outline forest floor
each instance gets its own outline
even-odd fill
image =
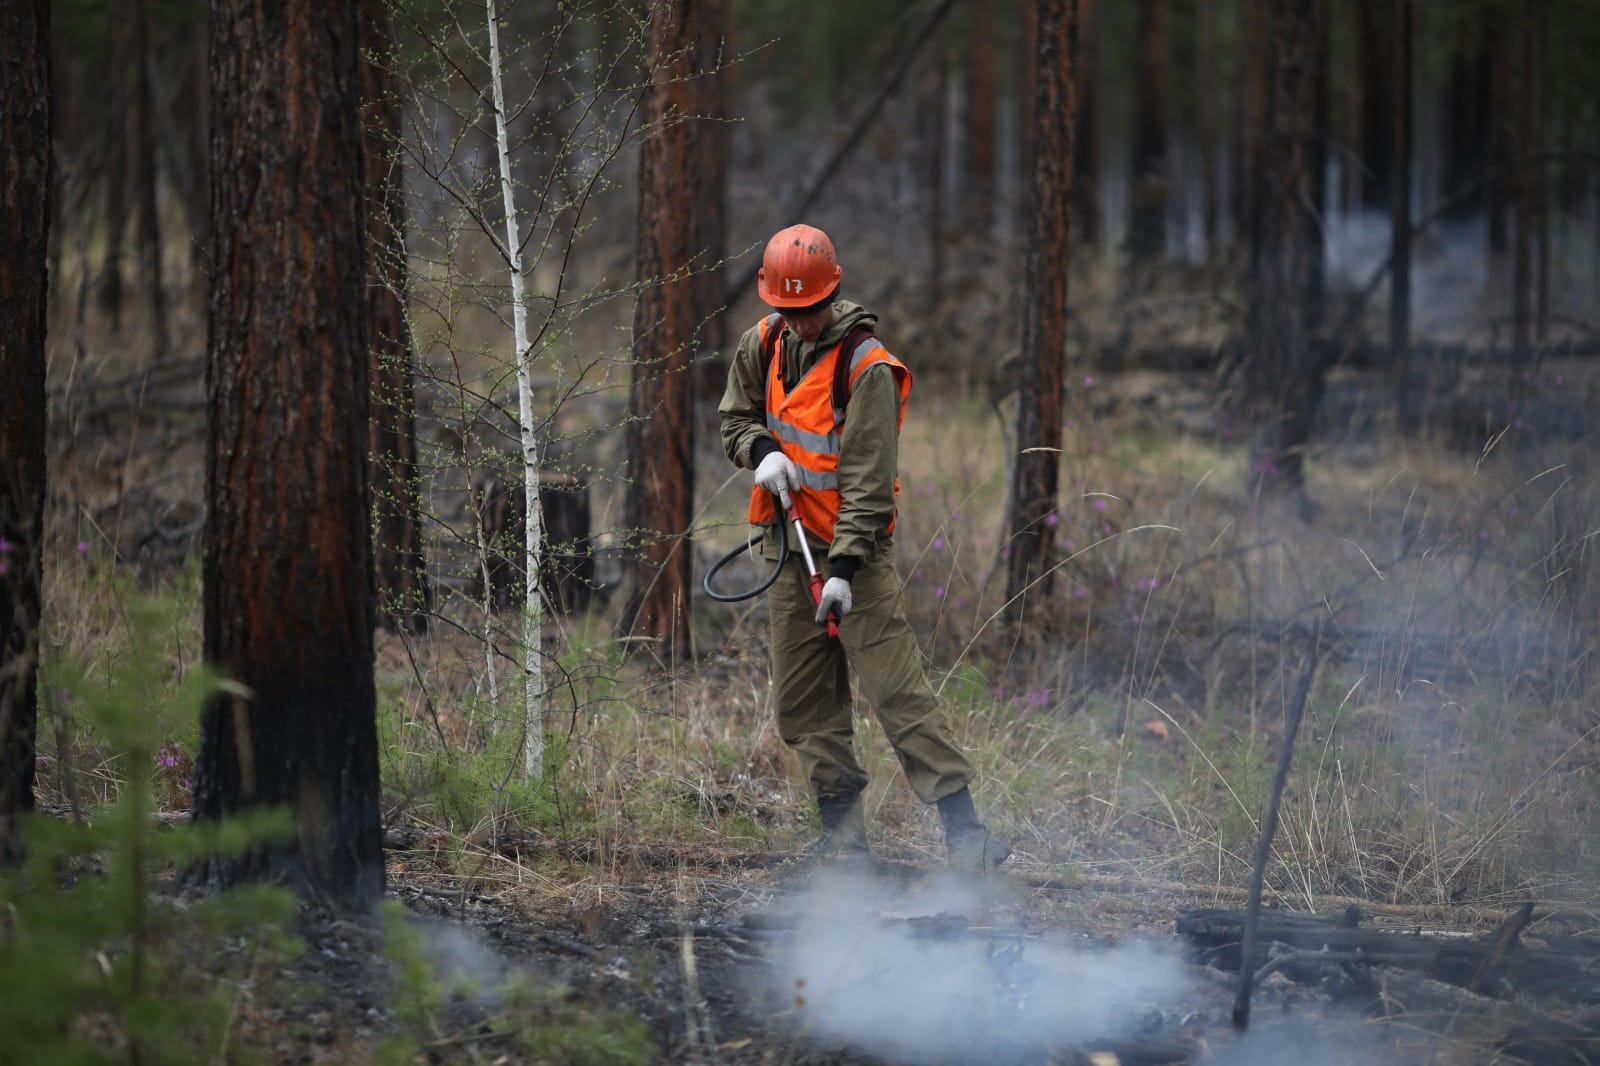
[[[1178,913],[1189,906],[1241,906],[1237,891],[1062,872],[1024,860],[986,878],[964,878],[911,849],[881,846],[871,868],[843,868],[766,852],[628,847],[578,863],[571,847],[537,839],[509,849],[529,879],[488,893],[442,871],[423,832],[391,830],[388,896],[401,904],[435,981],[427,1010],[407,1010],[384,933],[302,907],[299,933],[307,950],[281,971],[285,1002],[258,1001],[241,1036],[278,1063],[372,1062],[384,1040],[403,1032],[404,1062],[648,1062],[749,1064],[1118,1063],[1434,1063],[1515,1062],[1463,1019],[1430,1018],[1391,1003],[1357,1004],[1275,974],[1255,989],[1248,1034],[1231,1025],[1238,975],[1202,966],[1173,930]],[[1374,907],[1364,917],[1379,927],[1460,936],[1487,930],[1500,915],[1488,910]],[[1324,899],[1318,909],[1335,910],[1351,901]]]

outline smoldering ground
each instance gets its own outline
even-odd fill
[[[780,1002],[787,998],[800,1030],[876,1054],[924,1062],[1021,1061],[1042,1047],[1072,1048],[1094,1039],[1137,1033],[1149,1020],[1195,994],[1194,982],[1174,953],[1142,942],[1094,952],[1035,935],[985,928],[982,888],[934,880],[906,888],[862,877],[821,877],[794,903],[800,921],[789,944],[774,954],[771,973]]]
[[[770,991],[800,1038],[882,1057],[890,1062],[1023,1064],[1061,1061],[1061,1054],[1165,1043],[1178,1050],[1181,1062],[1201,1058],[1221,1066],[1252,1066],[1289,1061],[1308,1066],[1401,1062],[1360,1020],[1328,1005],[1286,1002],[1278,990],[1266,991],[1253,1030],[1236,1035],[1228,1025],[1234,980],[1193,966],[1171,940],[1132,939],[1116,944],[1091,940],[1066,927],[1049,930],[996,927],[986,922],[992,888],[935,877],[906,887],[863,876],[819,876],[790,904],[793,936],[770,954]]]

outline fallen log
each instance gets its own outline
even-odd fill
[[[1592,1066],[1600,1061],[1600,1032],[1579,1026],[1522,1003],[1511,1003],[1481,995],[1424,975],[1388,966],[1359,966],[1351,969],[1352,991],[1365,998],[1367,1012],[1390,1021],[1400,1020],[1469,1041],[1481,1041],[1533,1066]]]
[[[1466,990],[1507,998],[1514,994],[1559,1000],[1568,1005],[1600,1004],[1600,943],[1574,937],[1560,938],[1557,946],[1527,942],[1521,935],[1534,915],[1532,904],[1525,904],[1488,936],[1472,939],[1361,928],[1355,907],[1333,916],[1263,911],[1256,946],[1250,957],[1251,970],[1260,970],[1271,958],[1270,945],[1278,944],[1306,957],[1275,965],[1296,981],[1322,973],[1314,963],[1318,954],[1331,955],[1334,961],[1406,970]],[[1243,911],[1205,908],[1181,912],[1175,930],[1193,946],[1204,964],[1236,972],[1242,963]]]

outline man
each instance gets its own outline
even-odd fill
[[[946,712],[923,673],[919,646],[905,614],[894,557],[899,432],[911,386],[911,374],[870,332],[877,316],[840,297],[841,270],[827,234],[804,224],[781,230],[767,245],[758,279],[759,296],[775,310],[742,336],[719,408],[724,449],[733,463],[756,471],[749,519],[764,528],[762,554],[775,559],[780,537],[794,536],[787,514],[800,518],[814,559],[825,560],[826,582],[814,603],[798,544],[770,592],[770,639],[779,733],[794,752],[817,798],[823,833],[817,849],[824,855],[857,858],[869,855],[860,796],[868,777],[854,754],[849,667],[853,665],[917,797],[938,806],[951,864],[972,873],[1003,863],[1011,851],[979,821],[968,786],[975,770],[953,741]],[[830,615],[837,619],[837,638],[825,627]]]

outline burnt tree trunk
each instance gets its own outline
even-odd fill
[[[1396,170],[1391,201],[1390,354],[1396,390],[1398,425],[1407,433],[1414,425],[1419,401],[1410,364],[1411,278],[1411,216],[1412,110],[1411,105],[1413,34],[1412,0],[1394,0],[1394,82],[1398,105],[1395,111],[1393,136],[1396,161]]]
[[[1215,87],[1217,74],[1215,55],[1215,13],[1210,3],[1198,3],[1195,9],[1195,84],[1197,99],[1197,136],[1201,186],[1201,229],[1207,256],[1214,255],[1218,247],[1218,160],[1217,147],[1218,125]]]
[[[1073,139],[1072,187],[1071,192],[1073,231],[1078,248],[1094,248],[1100,244],[1101,228],[1098,195],[1097,109],[1096,72],[1099,61],[1099,38],[1096,28],[1102,21],[1095,18],[1095,0],[1076,0],[1077,30],[1074,36],[1077,52],[1069,60],[1074,71],[1075,129]],[[1025,174],[1033,174],[1032,164]],[[1034,92],[1030,98],[1036,100],[1038,95]]]
[[[1387,7],[1387,0],[1356,0],[1358,67],[1358,85],[1360,116],[1359,158],[1364,171],[1361,202],[1365,208],[1382,211],[1388,209],[1393,170],[1394,156],[1392,112],[1395,106],[1395,94],[1389,75],[1381,14],[1381,7]]]
[[[208,331],[207,527],[204,554],[204,657],[239,686],[212,697],[203,709],[194,795],[196,821],[224,821],[253,808],[286,807],[293,816],[294,836],[229,858],[212,858],[201,873],[214,883],[275,879],[336,907],[361,912],[381,900],[384,882],[375,710],[370,486],[368,478],[369,345],[364,284],[368,233],[363,201],[359,21],[356,5],[303,0],[265,7],[246,0],[211,0],[211,282]]]
[[[369,458],[373,500],[373,551],[380,624],[390,631],[424,632],[431,607],[431,591],[427,581],[421,523],[421,485],[417,467],[413,357],[404,304],[407,280],[404,241],[403,169],[399,154],[401,110],[396,79],[391,69],[394,38],[388,0],[361,0],[363,141],[367,226],[367,279],[366,302],[370,339],[371,416],[369,430]]]
[[[1135,30],[1138,40],[1138,69],[1129,173],[1127,246],[1132,263],[1137,266],[1159,258],[1165,252],[1166,222],[1169,186],[1165,117],[1165,73],[1168,63],[1166,40],[1166,0],[1138,0]]]
[[[1313,26],[1311,85],[1311,117],[1307,152],[1308,204],[1311,215],[1309,262],[1306,302],[1307,331],[1314,344],[1322,329],[1325,307],[1326,281],[1325,271],[1327,218],[1325,214],[1328,197],[1327,178],[1328,147],[1330,138],[1329,15],[1327,0],[1323,0],[1318,9]]]
[[[1251,314],[1252,353],[1259,364],[1252,380],[1263,410],[1271,422],[1267,451],[1258,459],[1269,484],[1296,491],[1303,487],[1304,450],[1322,391],[1322,370],[1309,329],[1308,301],[1317,221],[1310,206],[1310,171],[1313,100],[1313,71],[1320,0],[1273,0],[1270,17],[1273,67],[1268,129],[1263,146],[1263,219]]]
[[[105,165],[100,176],[105,197],[106,248],[97,289],[97,304],[109,317],[113,333],[120,329],[123,292],[123,256],[128,213],[129,128],[128,113],[129,21],[126,0],[121,10],[107,19],[107,64],[103,77],[106,93]]]
[[[1537,111],[1538,52],[1537,15],[1542,0],[1530,0],[1530,6],[1520,12],[1518,42],[1519,57],[1516,90],[1518,119],[1512,137],[1512,176],[1509,181],[1514,209],[1514,241],[1512,250],[1511,303],[1512,360],[1524,364],[1530,357],[1530,348],[1533,338],[1533,243],[1541,170],[1527,159],[1538,150],[1539,118]]]
[[[41,642],[43,516],[46,484],[46,404],[45,381],[50,206],[52,189],[49,0],[19,0],[0,6],[0,127],[0,307],[6,308],[7,324],[0,335],[0,455],[0,867],[22,859],[19,820],[34,809],[38,659]]]
[[[985,248],[996,215],[994,209],[996,158],[996,118],[998,99],[997,19],[996,0],[970,0],[967,39],[969,48],[967,76],[965,218],[971,235],[978,239],[976,247]]]
[[[924,174],[927,183],[928,223],[928,269],[926,299],[934,336],[943,335],[946,314],[945,283],[945,233],[946,227],[945,166],[948,153],[947,112],[950,83],[948,48],[941,42],[932,52],[926,115],[928,152]]]
[[[131,0],[130,11],[132,26],[132,133],[131,138],[133,187],[137,201],[139,258],[149,318],[147,322],[154,360],[162,360],[168,355],[170,345],[164,292],[162,250],[157,195],[157,143],[156,118],[151,79],[151,62],[146,0]]]
[[[1262,220],[1263,160],[1268,101],[1269,70],[1267,40],[1268,0],[1241,0],[1241,32],[1242,52],[1239,73],[1239,98],[1233,211],[1235,240],[1246,248],[1252,273],[1256,268],[1260,253]]]
[[[539,472],[539,504],[541,513],[543,549],[540,555],[540,589],[551,614],[573,614],[587,607],[598,589],[591,533],[589,486],[577,476],[552,471]],[[478,476],[473,489],[479,499],[476,509],[487,551],[488,588],[484,587],[482,573],[475,578],[472,597],[496,610],[520,609],[525,597],[526,489],[523,480],[490,473]]]
[[[1077,44],[1076,0],[1042,0],[1038,5],[1038,41],[1033,135],[1035,147],[1031,186],[1033,228],[1029,231],[1025,264],[1016,450],[1011,473],[1006,616],[1013,625],[1044,619],[1051,596],[1054,536],[1051,516],[1056,512],[1063,427],[1064,380],[1067,326],[1068,266],[1075,99],[1072,60]]]
[[[630,479],[625,499],[625,526],[637,540],[630,563],[630,589],[622,618],[622,632],[650,638],[663,663],[688,657],[691,644],[692,555],[688,536],[692,520],[694,432],[691,367],[705,310],[694,305],[701,289],[688,269],[697,255],[695,213],[705,207],[703,155],[694,145],[698,130],[692,124],[700,108],[696,45],[706,11],[702,0],[653,0],[649,9],[649,64],[652,79],[641,110],[647,132],[641,148],[637,250],[638,275],[643,282],[633,318],[633,371],[627,439]]]

